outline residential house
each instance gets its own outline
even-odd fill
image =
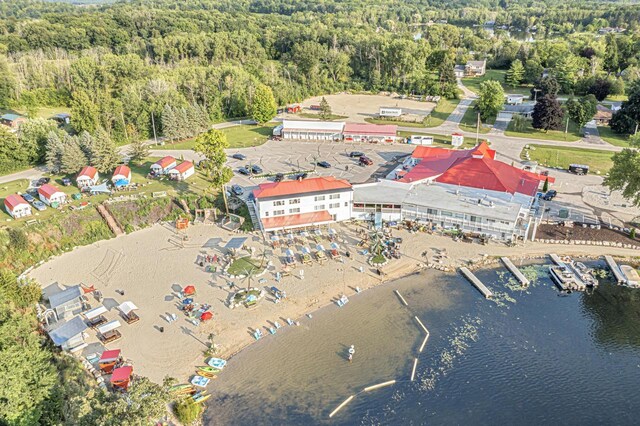
[[[612,119],[613,111],[605,106],[598,104],[596,108],[597,108],[596,115],[595,113],[594,119],[597,125],[601,125],[605,126],[609,125],[610,120]]]
[[[255,207],[262,231],[269,231],[309,227],[351,219],[352,189],[350,182],[329,176],[261,184],[253,192]]]
[[[510,105],[519,105],[523,103],[524,99],[524,95],[518,94],[507,94],[506,97],[506,103]]]
[[[58,189],[58,188],[50,184],[45,184],[38,188],[38,194],[41,201],[46,204],[50,206],[55,203],[61,204],[66,201],[66,194]]]
[[[96,185],[99,179],[99,175],[97,170],[91,166],[86,166],[82,168],[76,179],[77,185],[80,189]]]
[[[465,65],[455,65],[454,68],[454,74],[456,78],[461,78],[465,77],[465,69],[466,69]]]
[[[465,71],[464,73],[466,77],[474,77],[483,76],[486,72],[486,59],[481,61],[468,61],[465,66]]]
[[[9,215],[16,219],[21,217],[30,216],[32,213],[31,206],[27,202],[21,195],[13,194],[8,196],[4,199],[4,203],[5,209]]]
[[[13,129],[17,129],[21,124],[27,121],[27,118],[16,114],[8,113],[0,116],[0,123]]]
[[[185,161],[170,170],[169,170],[168,174],[171,179],[181,181],[186,179],[194,174],[195,172],[194,164],[189,161]]]
[[[131,171],[129,167],[125,165],[120,165],[115,168],[111,181],[114,183],[121,181],[127,181],[128,184],[131,180]]]
[[[83,293],[80,285],[69,287],[59,292],[53,294],[48,297],[49,301],[50,307],[55,313],[58,319],[63,318],[70,313],[79,313],[82,309],[82,297]]]
[[[151,171],[156,175],[160,175],[167,174],[169,170],[170,170],[176,166],[176,159],[171,156],[165,156],[159,160],[155,163],[151,165]]]

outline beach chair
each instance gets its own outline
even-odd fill
[[[316,247],[317,250],[315,254],[316,254],[316,257],[317,261],[321,263],[327,260],[324,247],[320,244],[319,243]]]

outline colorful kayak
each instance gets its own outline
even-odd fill
[[[200,371],[208,372],[213,374],[218,373],[221,371],[219,368],[215,368],[210,366],[200,366],[196,368]]]
[[[206,395],[193,396],[192,399],[194,403],[201,403],[209,399],[211,396],[210,394],[206,394]]]
[[[194,391],[194,389],[193,385],[189,384],[178,384],[180,385],[175,385],[169,388],[170,393],[183,394],[190,393]]]
[[[226,366],[227,362],[228,361],[218,358],[210,358],[207,363],[209,366],[220,370],[224,368]]]
[[[198,370],[197,373],[198,375],[211,379],[215,379],[218,377],[213,373],[209,373],[204,371]]]

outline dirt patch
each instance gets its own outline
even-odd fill
[[[121,228],[128,232],[144,228],[152,224],[165,220],[170,220],[178,216],[183,211],[168,196],[163,198],[143,199],[132,201],[104,204],[109,212],[115,219]]]
[[[538,228],[536,235],[536,239],[566,240],[595,241],[604,241],[628,244],[636,244],[640,243],[639,239],[633,239],[622,232],[604,228],[600,229],[584,228],[580,226],[568,227],[557,225],[542,224]]]

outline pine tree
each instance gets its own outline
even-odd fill
[[[190,107],[193,109],[194,119],[194,125],[197,130],[197,134],[203,133],[209,129],[210,125],[210,120],[207,112],[205,108],[199,104],[195,104]]]
[[[330,120],[330,119],[332,115],[332,110],[329,104],[325,98],[326,97],[322,97],[322,99],[320,103],[320,111],[319,115],[321,120],[325,121]]]
[[[130,145],[129,149],[127,153],[130,161],[140,164],[149,154],[149,149],[145,142],[141,138],[135,126],[129,125],[127,132],[129,139],[128,141]]]
[[[85,155],[90,161],[93,156],[93,153],[95,148],[94,144],[95,142],[94,137],[86,131],[82,131],[78,137],[78,140],[80,147]]]
[[[57,132],[52,131],[47,135],[46,150],[45,159],[46,165],[50,172],[55,173],[59,173],[61,169],[62,165],[62,156],[64,152],[64,144],[63,140]]]
[[[165,137],[171,141],[179,138],[179,127],[178,122],[175,111],[170,105],[166,104],[163,110],[162,115],[162,130]]]
[[[620,67],[620,61],[619,56],[618,45],[614,35],[610,34],[607,37],[607,42],[606,46],[603,66],[604,70],[610,73],[616,73]]]
[[[510,67],[505,76],[505,80],[508,85],[515,88],[521,84],[524,78],[524,71],[525,73],[524,67],[519,59],[517,59],[512,62]]]
[[[65,136],[64,141],[64,147],[61,159],[61,166],[60,171],[67,174],[74,174],[80,171],[82,167],[86,166],[88,162],[86,157],[80,146],[78,138],[74,136]]]
[[[100,127],[96,132],[94,147],[90,161],[100,173],[105,173],[114,169],[122,159],[113,141],[107,132]]]
[[[194,135],[193,124],[191,121],[191,117],[188,109],[183,107],[173,109],[176,122],[176,130],[175,134],[177,139],[185,139],[190,137]]]
[[[259,84],[256,88],[252,101],[250,109],[250,114],[253,119],[260,124],[264,124],[274,118],[277,113],[277,105],[271,89],[267,86],[263,84]]]

